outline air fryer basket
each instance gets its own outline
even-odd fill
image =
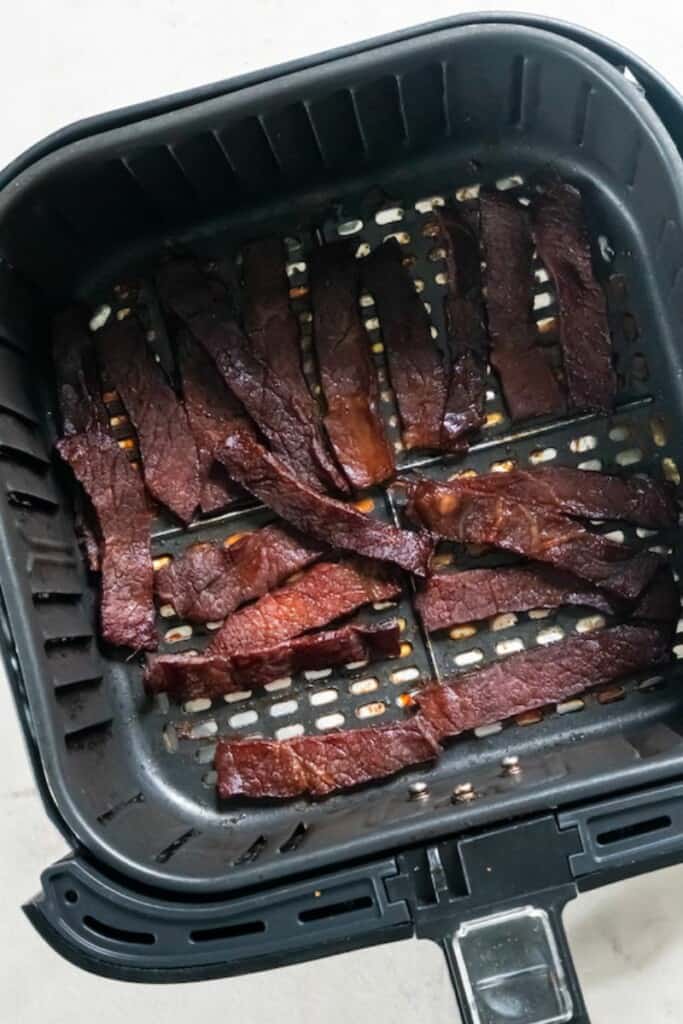
[[[683,463],[680,323],[683,316],[683,241],[681,225],[683,166],[673,142],[636,83],[585,47],[547,31],[519,24],[494,23],[440,28],[302,68],[60,146],[25,169],[0,194],[0,249],[5,286],[0,295],[0,474],[6,497],[0,504],[0,562],[9,670],[21,698],[54,813],[73,842],[129,883],[199,898],[288,879],[448,835],[673,779],[683,768],[683,734],[676,663],[657,673],[456,742],[436,766],[321,802],[220,804],[212,786],[211,760],[215,734],[253,730],[274,736],[384,722],[404,714],[399,697],[420,681],[600,624],[584,612],[512,617],[456,638],[425,640],[407,597],[395,611],[405,622],[402,661],[297,678],[257,696],[181,709],[148,702],[142,692],[140,663],[113,658],[97,644],[94,598],[75,544],[70,480],[50,451],[55,435],[54,401],[45,341],[48,312],[68,299],[129,304],[128,282],[144,281],[138,308],[163,361],[169,350],[149,275],[168,245],[182,245],[207,260],[232,255],[247,238],[276,234],[286,240],[293,300],[307,345],[306,257],[315,240],[349,236],[362,247],[395,232],[412,264],[438,336],[442,339],[443,265],[429,226],[433,203],[469,201],[480,183],[514,189],[523,199],[532,181],[558,173],[583,189],[598,268],[607,290],[620,379],[619,407],[609,419],[584,416],[511,428],[491,377],[487,427],[464,463],[482,470],[509,460],[646,472],[678,482]],[[183,530],[161,517],[155,526],[154,554],[174,553],[198,539],[224,538],[266,521],[266,510],[247,506]],[[402,465],[440,476],[455,471],[452,459],[411,459],[401,452],[392,395],[384,376],[382,407]],[[667,551],[680,572],[676,536],[621,529],[626,539]],[[203,643],[183,622],[159,619],[174,652]],[[539,320],[553,317],[553,293],[539,267],[537,307]],[[401,514],[390,495],[372,493],[373,514],[393,520]],[[366,305],[374,352],[383,375],[380,329]],[[522,772],[505,773],[501,760],[516,754]],[[178,739],[179,722],[191,722],[194,738]],[[469,798],[453,800],[453,789],[471,783]],[[414,781],[428,783],[416,800]]]

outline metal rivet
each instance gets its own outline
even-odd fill
[[[452,799],[457,802],[467,802],[474,799],[475,795],[472,784],[473,783],[467,782],[458,785],[453,789]]]
[[[423,800],[429,798],[429,791],[427,783],[420,781],[409,784],[409,800]]]
[[[501,763],[504,775],[510,775],[512,776],[520,774],[522,770],[519,761],[519,757],[516,755],[508,755],[502,758]]]

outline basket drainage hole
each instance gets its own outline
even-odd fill
[[[317,906],[300,912],[298,916],[300,922],[305,923],[312,922],[355,912],[361,910],[370,909],[373,905],[373,899],[369,896],[364,896],[344,901],[319,907]]]
[[[596,837],[597,844],[603,846],[658,831],[670,827],[672,823],[670,816],[666,815],[661,815],[656,817],[644,820],[600,833]]]
[[[77,891],[73,889],[68,889],[64,894],[64,899],[67,903],[72,905],[78,902],[79,896]]]

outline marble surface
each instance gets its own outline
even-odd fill
[[[70,0],[36,0],[6,8],[2,35],[0,165],[57,127],[91,114],[466,9],[446,0],[360,2],[284,4],[278,0],[252,0],[244,5],[196,0],[191,5],[173,0],[120,0],[115,4]],[[123,1020],[160,1020],[170,1024],[225,1016],[242,1024],[255,1024],[280,1017],[303,1024],[383,1021],[447,1023],[459,1019],[439,949],[428,943],[409,941],[253,976],[197,984],[180,992],[177,987],[131,986],[105,981],[76,970],[53,953],[23,918],[18,906],[37,889],[40,871],[66,852],[63,840],[46,819],[35,790],[9,692],[0,679],[0,746],[4,761],[0,777],[0,874],[5,888],[0,913],[0,1019],[8,1024],[111,1024]],[[566,913],[567,928],[592,1018],[596,1024],[663,1024],[683,1021],[683,987],[678,972],[683,949],[682,866],[583,895]],[[526,3],[525,10],[572,19],[616,38],[663,71],[675,85],[683,89],[680,55],[683,15],[668,3]],[[505,5],[480,3],[478,8],[499,9]]]

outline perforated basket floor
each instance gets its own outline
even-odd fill
[[[50,380],[30,381],[25,357],[34,343],[24,326],[7,328],[0,382],[2,475],[7,496],[0,549],[5,565],[3,583],[17,676],[22,678],[43,766],[59,812],[85,846],[130,877],[171,888],[219,892],[427,837],[634,785],[681,771],[683,735],[678,665],[454,741],[437,766],[318,802],[219,802],[211,764],[216,736],[254,733],[281,738],[384,722],[404,716],[403,695],[432,677],[442,678],[516,651],[607,625],[604,617],[579,609],[512,615],[424,638],[414,612],[408,579],[401,603],[363,610],[361,620],[400,616],[403,644],[400,660],[302,674],[270,684],[263,692],[177,706],[143,696],[140,659],[123,660],[100,648],[94,630],[96,589],[87,579],[74,543],[69,474],[47,454],[56,430]],[[486,427],[464,461],[403,453],[372,296],[360,300],[381,379],[383,415],[402,470],[437,476],[541,464],[648,474],[678,482],[683,461],[678,314],[683,314],[683,262],[675,174],[680,165],[661,128],[631,85],[588,53],[535,32],[493,26],[476,39],[464,30],[424,38],[421,52],[399,45],[317,74],[299,108],[292,97],[302,83],[286,83],[289,106],[277,108],[278,94],[244,99],[270,113],[257,122],[285,183],[219,217],[206,205],[174,223],[136,234],[128,224],[92,266],[83,261],[66,292],[119,310],[132,303],[129,281],[144,282],[135,305],[163,364],[171,353],[150,277],[166,243],[191,249],[201,260],[232,259],[246,239],[274,234],[286,240],[292,303],[301,318],[304,366],[314,390],[318,387],[311,350],[306,264],[312,245],[344,236],[355,241],[359,258],[390,233],[399,239],[440,345],[443,341],[444,266],[432,215],[433,206],[474,201],[479,185],[507,189],[525,203],[532,179],[559,172],[584,190],[597,270],[606,288],[620,384],[618,407],[612,417],[578,416],[511,427],[493,375],[489,375]],[[164,137],[163,149],[130,149],[119,157],[138,198],[164,208],[178,186],[165,172],[169,152],[189,184],[190,116],[183,119],[148,126],[149,139]],[[243,505],[183,530],[161,516],[154,526],[153,555],[161,561],[199,540],[228,540],[273,518],[265,509]],[[342,95],[354,95],[353,81],[363,81],[362,102],[342,111],[353,111],[367,158],[341,176],[346,153],[326,149],[332,96]],[[182,622],[167,607],[158,619],[164,651],[200,650],[212,631]],[[311,187],[297,162],[305,142],[297,109],[304,109],[331,170],[325,184]],[[665,551],[679,569],[676,532],[656,534],[608,523],[594,527],[623,540]],[[544,343],[556,344],[554,297],[543,267],[537,265],[535,309]],[[367,513],[398,523],[402,513],[393,495],[377,490],[362,496]],[[62,174],[45,200],[46,217],[57,209],[72,227],[74,208],[59,203],[75,186]],[[416,117],[412,89],[428,116],[436,89],[441,120],[411,140],[409,130]],[[504,59],[505,71],[486,79],[489,93],[471,92],[484,57]],[[490,561],[442,544],[438,561],[460,567]],[[377,147],[396,129],[406,136],[387,164]],[[557,91],[571,94],[571,118],[547,105]],[[512,752],[520,758],[521,773],[505,775],[500,760]],[[471,782],[474,798],[453,803],[453,787]],[[82,230],[92,218],[97,196],[85,192]],[[112,148],[104,145],[98,174],[111,173]],[[425,780],[427,795],[411,799],[410,783]],[[33,270],[41,285],[54,260]],[[226,147],[226,160],[238,177],[240,164]]]

